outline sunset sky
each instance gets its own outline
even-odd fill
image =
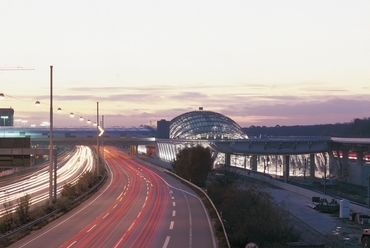
[[[370,117],[370,0],[347,1],[335,0],[283,1],[260,1],[250,0],[220,1],[216,0],[160,1],[156,0],[146,1],[97,1],[3,0],[0,7],[0,92],[6,95],[0,102],[0,108],[14,107],[16,119],[27,119],[27,125],[36,124],[49,120],[50,65],[53,66],[54,113],[59,106],[64,113],[54,114],[54,126],[75,127],[87,124],[69,116],[69,111],[90,120],[96,120],[96,102],[100,103],[99,113],[104,116],[106,126],[124,126],[155,125],[157,120],[164,119],[169,120],[185,112],[196,110],[200,107],[226,115],[243,127],[254,125],[303,125],[350,122],[355,118]],[[35,70],[6,70],[14,67],[32,68]],[[41,101],[41,106],[35,108],[34,101]]]

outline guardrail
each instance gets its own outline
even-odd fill
[[[41,222],[49,218],[54,216],[60,212],[61,210],[62,209],[58,209],[38,219],[24,225],[14,230],[8,232],[1,236],[0,237],[0,241],[5,239],[6,238],[16,234],[24,230],[28,229]],[[76,198],[73,202],[75,203],[79,201],[85,197],[90,194],[99,186],[105,181],[107,177],[107,173],[104,174],[104,175],[98,184],[97,184],[88,191],[82,195]]]
[[[219,221],[222,227],[226,242],[227,242],[227,246],[230,248],[230,244],[228,239],[224,225],[222,221],[222,219],[218,212],[216,207],[215,206],[212,201],[203,189],[202,189],[196,185],[187,180],[186,180],[172,172],[168,170],[165,170],[163,171],[175,177],[192,187],[198,190],[198,192],[201,192],[207,199],[211,205],[217,215]]]

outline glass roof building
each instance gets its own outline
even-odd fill
[[[234,121],[228,117],[218,113],[210,111],[198,110],[200,111],[194,111],[188,112],[178,116],[171,120],[169,130],[169,138],[172,139],[239,139],[245,139],[249,137],[244,133],[239,125]]]

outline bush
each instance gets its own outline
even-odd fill
[[[287,242],[298,241],[300,236],[289,222],[289,212],[282,206],[276,205],[269,194],[258,190],[257,188],[251,187],[247,189],[241,189],[231,185],[225,187],[218,184],[211,184],[207,191],[210,197],[213,201],[221,214],[223,219],[225,228],[229,238],[229,241],[232,247],[243,247],[250,242],[256,243],[260,247],[285,247]]]
[[[17,200],[17,207],[15,213],[17,220],[20,225],[22,225],[30,221],[30,211],[31,199],[30,195],[27,194],[22,197],[18,199]]]
[[[202,147],[200,144],[194,147],[187,147],[183,149],[176,155],[176,160],[171,164],[176,174],[185,179],[190,181],[200,187],[204,186],[209,172],[211,171],[213,162],[211,155],[210,149]]]

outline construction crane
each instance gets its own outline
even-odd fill
[[[0,71],[11,70],[36,70],[33,68],[28,68],[17,66],[19,67],[0,67]]]

